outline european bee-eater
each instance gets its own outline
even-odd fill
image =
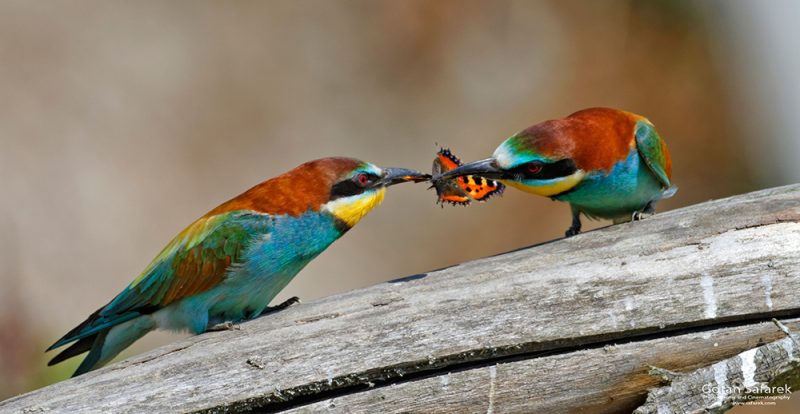
[[[107,304],[99,309],[55,343],[47,351],[75,342],[50,361],[50,365],[89,351],[74,375],[79,375],[103,365],[148,332],[155,329],[182,330],[198,334],[216,325],[240,321],[256,317],[269,310],[268,304],[294,277],[300,270],[352,227],[384,199],[386,187],[402,182],[427,180],[431,176],[410,170],[394,168],[382,169],[372,164],[349,158],[324,158],[303,164],[281,175],[263,182],[215,208],[178,234],[133,282]]]
[[[652,123],[642,116],[620,110],[607,108],[591,108],[574,113],[562,119],[545,121],[530,127],[508,138],[496,149],[492,157],[466,164],[433,178],[436,181],[471,175],[494,179],[523,191],[570,203],[572,211],[572,224],[565,236],[577,235],[581,229],[580,213],[592,218],[608,218],[617,223],[632,220],[654,212],[654,205],[658,200],[672,196],[677,189],[671,185],[671,159],[666,145],[656,131]]]

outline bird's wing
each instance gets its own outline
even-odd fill
[[[151,313],[181,299],[209,290],[224,280],[230,269],[238,264],[250,245],[256,240],[269,233],[272,221],[270,216],[246,211],[234,211],[199,219],[174,238],[139,276],[107,305],[100,309],[54,344],[51,349],[88,336],[107,328],[145,314]]]
[[[665,189],[671,186],[670,180],[671,160],[665,144],[655,130],[652,124],[643,120],[639,120],[636,125],[635,136],[638,152],[649,168],[663,185]]]

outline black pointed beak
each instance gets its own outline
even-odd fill
[[[383,168],[384,173],[382,177],[376,184],[384,187],[406,182],[423,182],[431,179],[431,175],[421,173],[417,171],[403,168]]]
[[[491,158],[472,162],[458,167],[432,178],[435,181],[469,175],[474,175],[491,179],[499,179],[504,177],[504,171],[498,167],[495,159]]]

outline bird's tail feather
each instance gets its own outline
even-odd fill
[[[48,367],[79,355],[88,351],[88,354],[74,373],[73,377],[90,371],[104,365],[137,340],[155,328],[155,322],[148,315],[102,330],[91,335],[82,337],[66,349],[61,352],[48,362]]]
[[[94,334],[94,335],[82,338],[58,354],[48,362],[48,366],[51,366],[73,357],[81,354],[90,350],[95,341],[96,337],[100,334]]]
[[[107,330],[115,326],[127,322],[142,315],[138,312],[127,312],[123,314],[106,317],[99,315],[103,308],[96,311],[83,322],[71,330],[46,350],[49,351],[60,347],[74,341],[89,337],[93,337],[100,332]]]
[[[678,191],[678,187],[674,185],[672,185],[663,191],[659,199],[666,199],[671,197]]]
[[[75,372],[72,376],[72,378],[90,371],[99,365],[100,359],[103,353],[105,341],[110,329],[107,329],[96,334],[93,338],[92,344],[88,354],[81,363]],[[78,344],[83,340],[79,340],[76,344],[65,350],[62,354],[67,352]]]
[[[102,366],[109,362],[125,349],[156,327],[155,321],[148,315],[144,315],[98,332],[95,336],[88,354],[76,371],[73,376],[77,376]],[[63,352],[67,352],[74,347],[78,350],[77,346],[82,341],[80,341]]]

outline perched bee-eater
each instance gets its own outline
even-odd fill
[[[324,158],[303,164],[281,175],[263,182],[217,207],[190,225],[173,239],[136,279],[106,305],[100,308],[50,347],[47,351],[75,342],[50,361],[50,365],[89,351],[74,375],[79,375],[103,365],[148,332],[155,329],[184,330],[198,334],[215,327],[256,317],[267,311],[290,305],[292,300],[271,309],[267,305],[303,268],[383,200],[387,186],[403,182],[427,180],[431,176],[410,170],[394,168],[382,169],[372,164],[349,158]]]
[[[565,236],[577,235],[581,229],[580,213],[592,218],[610,218],[616,223],[638,219],[644,214],[654,213],[654,205],[658,200],[672,196],[677,189],[671,185],[671,159],[666,145],[656,131],[652,123],[642,116],[620,110],[607,108],[591,108],[574,113],[563,119],[551,120],[534,125],[510,137],[501,144],[490,158],[466,164],[433,178],[434,181],[470,175],[494,179],[523,191],[570,203],[572,211],[572,224]]]

